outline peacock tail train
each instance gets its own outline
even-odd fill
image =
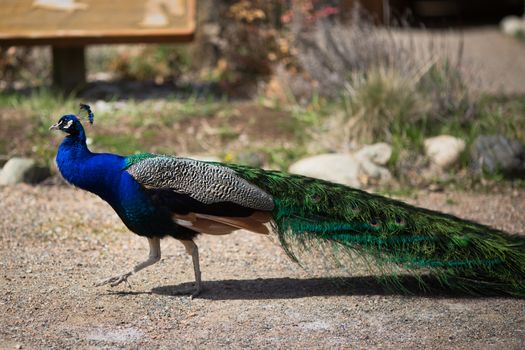
[[[332,256],[343,254],[361,257],[373,270],[381,272],[378,277],[390,287],[404,288],[402,277],[408,274],[416,278],[419,288],[429,289],[428,276],[442,287],[470,294],[488,295],[501,294],[525,297],[525,237],[509,234],[503,231],[450,215],[412,206],[405,203],[342,185],[302,176],[232,164],[213,162],[201,162],[232,170],[236,175],[263,190],[273,198],[272,215],[274,230],[282,247],[291,258],[298,262],[298,252],[314,249],[318,251],[328,248]],[[151,154],[139,154],[128,158],[128,167],[145,159],[159,156]]]
[[[275,205],[273,212],[274,227],[283,248],[292,259],[297,260],[295,247],[303,248],[314,245],[330,245],[334,252],[345,252],[361,255],[368,261],[372,259],[376,267],[385,272],[382,279],[390,285],[403,288],[400,282],[401,271],[408,272],[415,276],[431,276],[443,287],[471,294],[503,294],[525,297],[525,238],[470,221],[460,219],[454,216],[412,206],[405,203],[341,185],[301,176],[231,164],[213,163],[232,169],[241,177],[263,189],[273,196]],[[421,287],[426,288],[425,279],[417,277]]]

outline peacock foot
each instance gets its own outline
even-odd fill
[[[194,299],[195,298],[199,295],[200,295],[202,289],[200,285],[197,285],[194,290],[192,294],[191,292],[190,299]]]
[[[97,287],[109,284],[111,287],[115,287],[123,282],[125,282],[130,286],[129,282],[127,281],[128,277],[133,273],[129,272],[118,276],[116,276],[105,279],[94,284]]]

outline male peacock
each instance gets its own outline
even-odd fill
[[[382,269],[391,268],[397,272],[414,272],[416,276],[431,275],[444,286],[472,293],[498,293],[525,296],[525,239],[482,225],[449,215],[414,207],[404,203],[340,185],[306,177],[238,165],[207,162],[165,155],[141,154],[126,157],[107,153],[93,153],[87,148],[85,131],[77,115],[65,115],[49,129],[59,129],[67,134],[59,148],[56,160],[63,177],[70,183],[99,196],[111,205],[128,228],[135,233],[148,239],[150,250],[148,259],[122,275],[106,279],[97,284],[115,286],[127,280],[129,276],[160,260],[161,254],[160,239],[168,235],[181,241],[193,259],[195,285],[192,296],[196,296],[201,290],[201,276],[198,251],[194,238],[199,234],[225,235],[241,228],[264,235],[274,231],[287,254],[295,260],[293,247],[309,247],[313,244],[324,246],[329,245],[333,251],[351,253],[366,257]],[[93,123],[93,115],[87,105],[80,106],[89,113],[89,122]]]

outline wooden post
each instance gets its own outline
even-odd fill
[[[216,42],[217,38],[220,34],[220,16],[221,4],[222,2],[214,0],[199,0],[197,3],[197,22],[195,35],[195,39],[191,46],[192,58],[194,67],[213,67],[216,65],[218,58],[218,51],[216,47]]]
[[[63,91],[68,94],[83,86],[86,82],[85,50],[84,46],[69,46],[65,47],[53,46],[52,50],[53,62],[53,85],[59,88]]]

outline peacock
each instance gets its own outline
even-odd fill
[[[272,233],[290,258],[300,263],[297,252],[326,247],[335,254],[343,253],[351,257],[364,257],[368,265],[379,267],[383,281],[393,281],[402,287],[402,274],[414,275],[424,286],[426,276],[432,276],[439,286],[472,294],[501,294],[525,297],[525,238],[453,216],[412,206],[402,202],[338,184],[312,178],[234,164],[196,160],[174,156],[145,153],[127,156],[91,152],[86,143],[86,133],[81,121],[87,119],[92,125],[94,116],[88,105],[80,105],[87,116],[71,114],[62,116],[50,129],[60,130],[66,134],[58,149],[56,163],[64,179],[72,185],[96,194],[110,205],[130,231],[147,238],[149,245],[149,257],[127,272],[98,282],[96,286],[109,285],[113,287],[127,281],[130,276],[159,261],[161,257],[160,239],[170,236],[180,241],[193,261],[195,284],[186,292],[197,297],[202,288],[199,254],[195,239],[200,234],[225,235],[241,229],[264,235]]]

